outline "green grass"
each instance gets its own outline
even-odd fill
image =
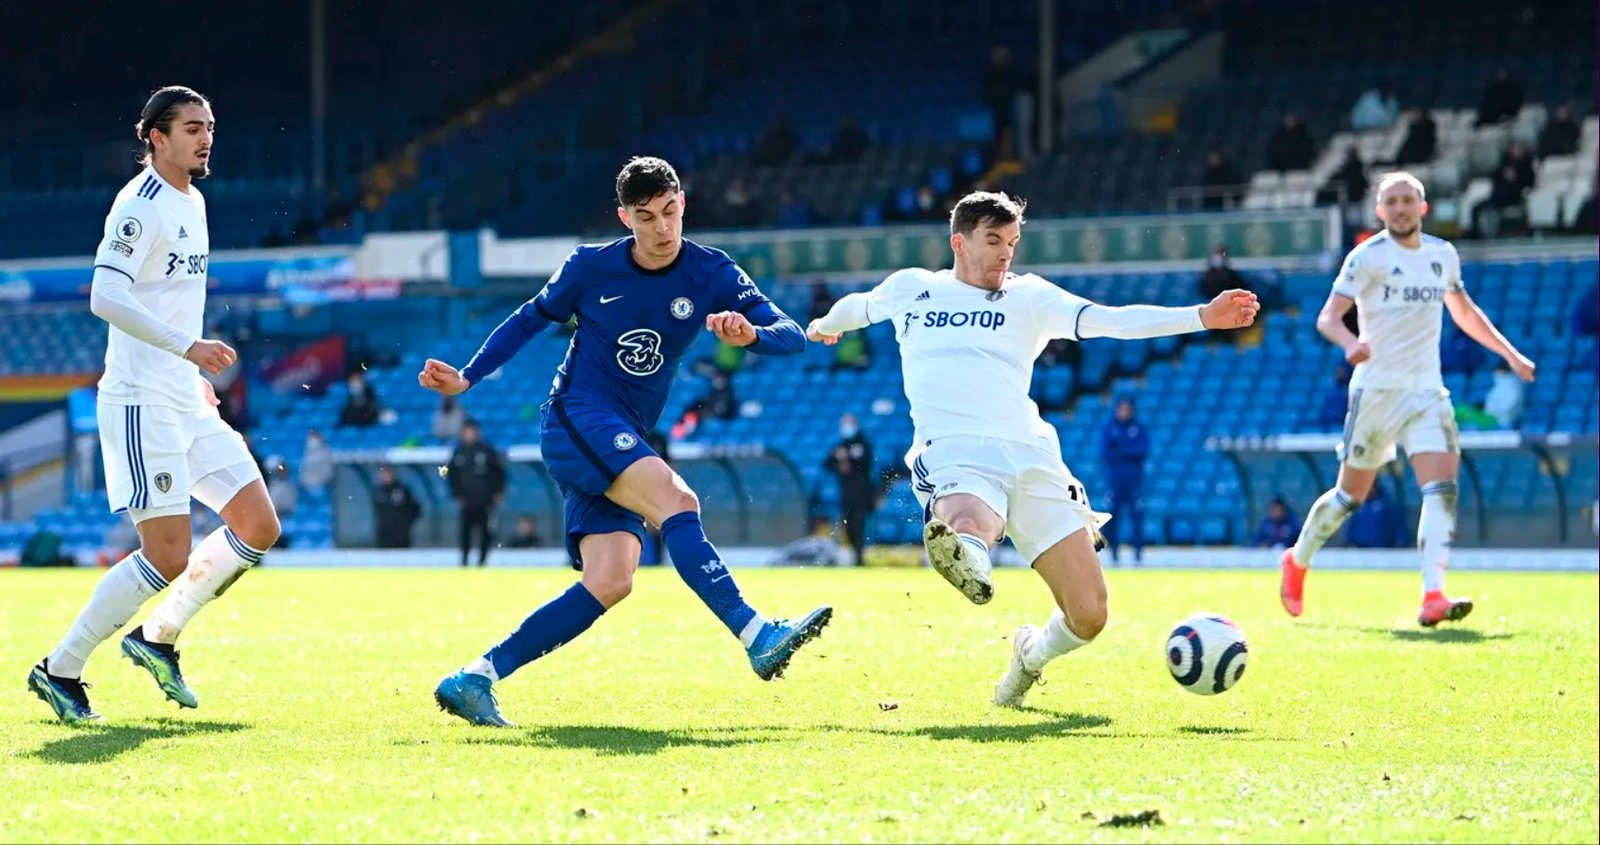
[[[987,703],[1017,623],[1044,619],[1049,599],[1031,572],[1002,571],[992,605],[971,607],[929,570],[741,571],[744,593],[769,614],[798,614],[825,600],[838,608],[833,626],[774,684],[755,679],[736,644],[669,571],[644,571],[631,598],[581,639],[500,684],[501,705],[518,729],[473,729],[435,710],[430,693],[438,678],[493,643],[531,608],[571,582],[568,571],[287,571],[268,568],[250,575],[196,620],[181,645],[202,709],[179,712],[108,642],[87,667],[103,726],[63,727],[23,688],[26,672],[77,613],[98,572],[0,571],[0,841],[1512,841],[1597,841],[1597,577],[1589,575],[1455,573],[1450,587],[1480,602],[1466,625],[1428,633],[1415,628],[1415,573],[1313,573],[1307,616],[1293,622],[1276,605],[1276,572],[1111,572],[1113,620],[1098,642],[1051,665],[1027,712],[998,712]],[[1171,624],[1200,609],[1231,615],[1250,635],[1250,669],[1232,692],[1208,699],[1187,694],[1168,677],[1161,653]],[[1100,827],[1113,815],[1159,810],[1162,827]]]

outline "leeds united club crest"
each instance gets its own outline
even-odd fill
[[[162,471],[154,476],[153,481],[156,488],[162,493],[166,493],[170,491],[172,483],[172,478],[170,474]]]

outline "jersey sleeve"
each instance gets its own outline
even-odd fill
[[[1035,277],[1034,293],[1030,310],[1042,335],[1051,339],[1063,338],[1076,341],[1080,339],[1079,328],[1082,314],[1092,303],[1040,277]]]
[[[1452,243],[1447,249],[1447,256],[1443,273],[1446,292],[1464,292],[1465,288],[1461,270],[1460,255]]]
[[[716,311],[733,311],[748,315],[752,310],[771,301],[757,286],[754,280],[730,257],[718,263],[713,270],[714,283],[717,287]]]
[[[1354,301],[1366,286],[1366,278],[1363,262],[1365,250],[1355,249],[1348,254],[1332,286],[1332,292],[1350,299]]]
[[[145,262],[152,253],[157,251],[163,235],[162,218],[155,204],[145,197],[133,196],[114,206],[106,221],[103,237],[97,250],[94,264],[96,268],[105,267],[127,276],[130,281],[136,281]]]
[[[905,309],[907,293],[914,286],[920,272],[914,269],[904,269],[892,273],[876,286],[866,293],[865,315],[869,324],[893,319]]]
[[[531,301],[536,312],[550,322],[558,324],[566,323],[576,313],[582,286],[582,267],[585,262],[583,249],[574,250],[547,282],[544,287]]]

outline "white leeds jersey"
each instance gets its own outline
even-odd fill
[[[95,268],[105,267],[132,279],[131,294],[158,319],[196,338],[202,337],[209,244],[204,198],[193,184],[187,194],[171,186],[151,168],[144,169],[119,192],[106,219],[104,234],[95,258]],[[196,364],[133,337],[111,325],[105,361],[105,371],[99,383],[99,400],[114,405],[164,405],[191,412],[202,409],[202,387]]]
[[[1090,303],[1035,275],[1008,275],[999,291],[989,291],[960,282],[949,270],[932,271],[916,268],[894,272],[868,294],[867,317],[872,322],[892,321],[901,351],[903,381],[919,443],[954,434],[979,435],[1017,442],[1036,442],[1039,437],[1055,441],[1055,431],[1042,420],[1029,392],[1034,362],[1048,342],[1057,338],[1077,339],[1077,323],[1082,309]]]
[[[1333,286],[1333,292],[1353,299],[1358,307],[1359,339],[1371,346],[1371,357],[1355,368],[1350,387],[1417,391],[1443,388],[1440,360],[1443,303],[1446,292],[1464,290],[1457,251],[1448,241],[1423,233],[1419,249],[1404,248],[1383,231],[1359,245],[1349,253]]]

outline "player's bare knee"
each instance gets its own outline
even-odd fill
[[[246,518],[239,520],[239,524],[229,526],[240,539],[254,549],[264,551],[271,548],[281,536],[281,523],[275,511],[269,509],[264,512],[253,514]]]
[[[700,509],[700,503],[697,495],[692,490],[685,487],[674,486],[663,502],[662,507],[666,518],[683,513],[698,513]]]
[[[1108,621],[1108,605],[1103,591],[1096,602],[1092,597],[1088,601],[1077,602],[1074,607],[1066,612],[1068,625],[1074,634],[1084,640],[1092,640],[1101,633]]]
[[[586,566],[582,578],[583,585],[603,607],[609,609],[631,594],[633,583],[633,573],[629,567],[619,565],[601,566],[592,567]]]
[[[170,581],[180,575],[186,569],[190,552],[188,537],[181,542],[165,541],[146,542],[141,546],[140,553],[163,577]]]

